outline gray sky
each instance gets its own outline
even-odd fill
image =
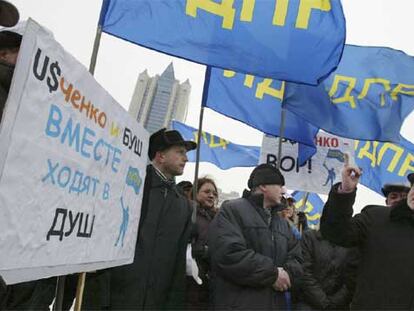
[[[138,74],[148,68],[150,76],[161,73],[173,60],[176,78],[183,82],[188,78],[192,86],[187,124],[197,128],[204,75],[204,66],[168,56],[145,49],[107,35],[103,33],[95,75],[97,80],[123,107],[128,108]],[[342,0],[347,22],[347,44],[386,46],[402,50],[410,55],[414,55],[414,41],[412,33],[414,22],[412,15],[414,8],[414,0]],[[18,7],[23,20],[31,17],[54,33],[56,40],[88,68],[102,0],[8,0]],[[207,109],[204,120],[204,130],[212,133],[236,143],[248,145],[261,145],[261,133],[236,121],[224,117]],[[238,168],[222,171],[210,164],[202,163],[200,167],[200,176],[208,174],[215,178],[220,188],[227,192],[234,190],[240,193],[246,184],[251,168]],[[358,192],[356,208],[358,209],[369,203],[384,203],[384,198],[361,186]],[[402,133],[409,141],[414,141],[414,114],[411,114],[404,123]],[[188,164],[182,179],[193,180],[194,164]]]

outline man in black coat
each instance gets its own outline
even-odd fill
[[[294,237],[287,221],[277,215],[277,208],[281,201],[284,179],[279,170],[268,164],[261,164],[253,170],[248,182],[251,191],[245,191],[243,198],[226,201],[222,206],[219,213],[210,225],[208,242],[210,251],[213,280],[213,308],[217,310],[227,309],[246,310],[284,310],[290,302],[290,289],[302,275],[302,260],[299,242]]]
[[[352,297],[351,292],[348,288],[348,277],[347,273],[349,269],[347,265],[351,257],[351,252],[355,251],[336,245],[325,239],[319,231],[309,230],[302,235],[301,243],[302,253],[304,260],[303,268],[304,272],[300,292],[300,302],[298,305],[298,310],[348,310],[350,302]]]
[[[353,310],[414,310],[414,307],[414,177],[414,172],[407,176],[412,186],[406,199],[393,207],[378,206],[374,205],[365,207],[360,214],[352,217],[353,212],[352,207],[355,200],[356,188],[361,173],[359,169],[346,164],[342,173],[342,182],[332,188],[321,219],[321,228],[322,234],[333,242],[346,247],[359,246],[361,255],[355,292],[351,306]]]
[[[401,184],[386,184],[381,188],[382,192],[386,199],[385,202],[387,206],[392,206],[398,203],[402,200],[405,200],[410,189],[410,188],[405,185]]]
[[[186,152],[196,148],[196,143],[189,141],[184,141],[179,132],[162,130],[151,135],[148,154],[152,164],[147,167],[140,221],[134,260],[132,264],[115,268],[89,275],[86,282],[84,309],[127,310],[182,310],[184,306],[185,281],[186,249],[190,234],[192,209],[189,201],[177,190],[174,177],[182,174],[187,160]]]

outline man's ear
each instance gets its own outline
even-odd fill
[[[154,159],[157,162],[162,163],[165,157],[164,156],[164,152],[162,151],[156,151],[153,161]]]
[[[5,60],[6,54],[7,56],[7,51],[5,50],[0,50],[0,58],[1,60]]]
[[[267,189],[266,185],[260,185],[258,186],[261,192],[264,193]]]

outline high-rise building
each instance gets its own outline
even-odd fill
[[[174,119],[183,123],[187,117],[189,97],[191,90],[191,86],[188,79],[182,84],[175,78],[173,65],[171,62],[161,75],[149,76],[147,70],[139,74],[134,92],[129,109],[130,114],[139,122],[151,133],[152,133],[163,127],[171,128],[171,121]]]

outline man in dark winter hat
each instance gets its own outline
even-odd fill
[[[386,199],[385,203],[386,203],[387,206],[392,206],[398,203],[402,200],[405,200],[410,189],[411,188],[403,184],[386,184],[381,188],[382,192]]]
[[[13,27],[18,22],[19,18],[19,13],[16,7],[10,3],[6,1],[2,0],[0,0],[0,26],[7,27]]]
[[[299,244],[293,235],[287,221],[279,216],[277,212],[280,207],[285,181],[283,176],[279,170],[270,164],[261,164],[253,170],[248,181],[248,188],[240,199],[230,200],[223,203],[219,213],[210,225],[209,232],[209,251],[210,249],[214,291],[213,298],[213,309],[262,310],[287,310],[289,302],[289,292],[302,275],[302,257]]]
[[[406,199],[390,207],[386,206],[372,205],[366,207],[358,214],[352,217],[357,185],[362,172],[359,168],[350,166],[346,160],[342,175],[342,182],[333,186],[329,194],[328,200],[325,205],[321,221],[321,231],[323,236],[338,245],[346,247],[359,247],[361,256],[358,271],[355,291],[351,305],[351,309],[356,310],[414,310],[413,292],[414,284],[414,250],[413,246],[414,236],[414,177],[413,172],[407,176],[411,186]]]
[[[162,129],[150,136],[148,156],[152,163],[147,167],[139,227],[134,260],[132,264],[115,268],[89,275],[87,280],[84,301],[84,309],[126,310],[180,310],[184,309],[186,253],[187,245],[191,231],[191,222],[192,208],[190,201],[183,196],[178,190],[175,183],[175,176],[182,175],[187,159],[186,152],[196,148],[196,143],[184,140],[178,131]]]
[[[4,107],[7,100],[10,87],[19,51],[22,38],[20,34],[10,31],[0,31],[0,121],[2,116]]]

